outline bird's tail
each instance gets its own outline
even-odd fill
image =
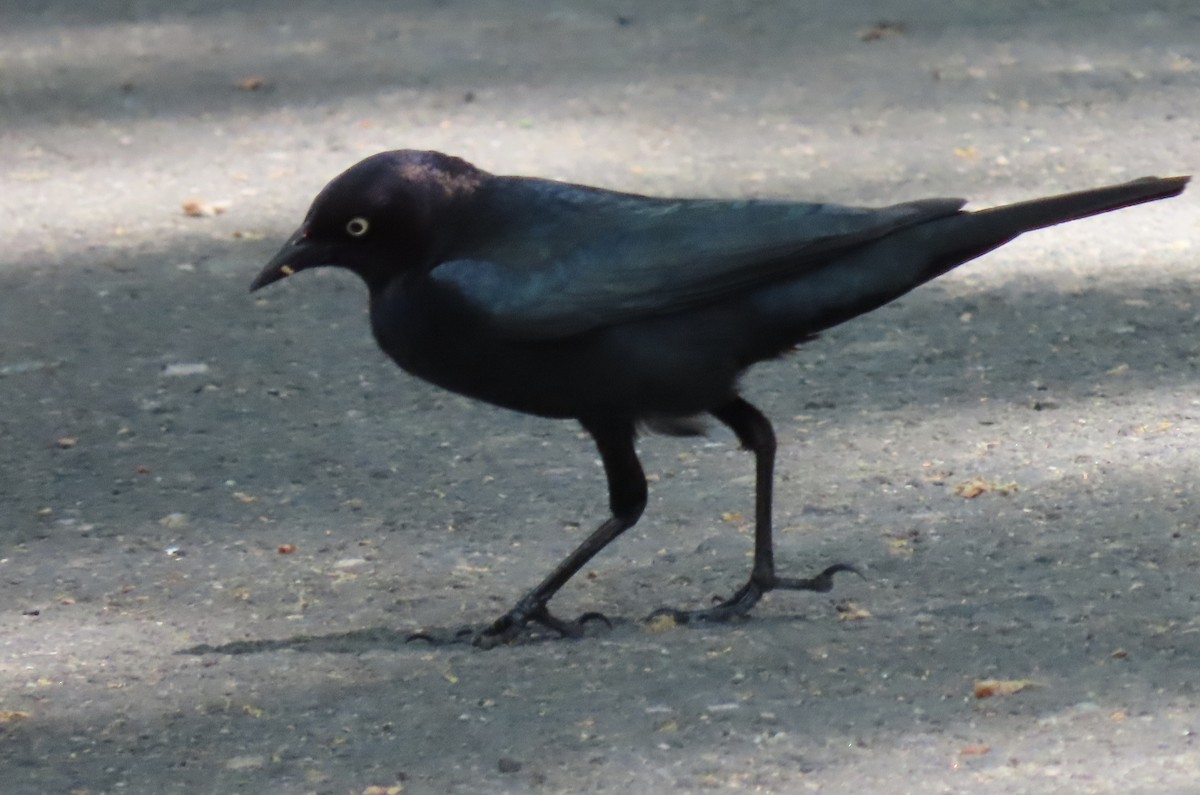
[[[1023,233],[1143,203],[1176,196],[1183,191],[1191,177],[1148,177],[1117,185],[1041,198],[970,212],[920,225],[911,229],[917,237],[927,236],[925,271],[909,289],[1011,241]]]
[[[1014,237],[1022,233],[1143,203],[1176,196],[1181,194],[1191,177],[1183,176],[1163,178],[1148,177],[1117,185],[1030,200],[974,212],[971,216],[985,223],[995,223],[1011,229]]]
[[[897,231],[780,286],[760,294],[759,304],[765,315],[777,323],[781,338],[797,339],[818,332],[887,303],[954,268],[1008,242],[1022,233],[1146,202],[1176,196],[1183,191],[1190,177],[1144,178],[1119,185],[1042,198],[971,212],[959,211]]]

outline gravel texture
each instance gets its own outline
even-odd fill
[[[605,611],[615,622],[578,642],[538,638],[489,652],[404,642],[411,630],[492,620],[603,518],[606,501],[597,455],[576,426],[513,415],[436,390],[394,369],[369,339],[363,287],[347,273],[311,273],[250,297],[247,285],[330,177],[368,153],[399,147],[444,149],[500,173],[525,173],[659,195],[790,197],[875,205],[928,196],[965,195],[977,206],[1200,167],[1200,9],[1193,0],[950,2],[447,2],[161,0],[0,3],[0,788],[2,793],[473,793],[477,792],[1190,793],[1200,789],[1200,529],[1195,492],[1200,452],[1200,193],[1032,234],[748,376],[745,394],[775,419],[780,441],[777,519],[781,571],[803,576],[842,559],[863,566],[867,578],[841,577],[832,595],[772,594],[744,623],[672,630],[638,622],[657,605],[698,605],[741,584],[749,566],[752,462],[722,429],[702,439],[642,439],[652,491],[646,518],[560,593],[558,612]],[[1021,692],[977,699],[978,681],[1025,683]]]

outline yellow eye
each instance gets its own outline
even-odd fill
[[[359,217],[355,217],[348,222],[346,226],[346,230],[348,234],[354,237],[360,237],[368,231],[369,227],[369,223],[365,218]]]

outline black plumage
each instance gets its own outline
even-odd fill
[[[303,224],[252,283],[255,290],[305,268],[337,265],[357,273],[368,285],[372,329],[379,344],[404,370],[450,390],[525,413],[578,420],[595,440],[606,470],[612,515],[541,583],[474,640],[485,647],[514,638],[530,620],[575,635],[580,623],[559,620],[546,609],[549,599],[591,557],[641,517],[648,489],[634,446],[637,425],[686,429],[695,416],[708,414],[727,426],[756,457],[756,544],[752,577],[733,597],[710,609],[668,612],[681,621],[743,615],[770,589],[828,590],[834,573],[852,568],[838,563],[810,580],[777,577],[772,557],[771,494],[775,440],[769,420],[738,394],[737,376],[752,364],[781,354],[825,329],[889,302],[920,285],[1031,230],[1181,193],[1189,178],[1154,178],[967,213],[961,199],[927,199],[875,209],[798,202],[652,198],[533,178],[496,176],[442,153],[403,150],[372,155],[337,177],[316,197]]]

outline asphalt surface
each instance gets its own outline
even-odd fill
[[[597,457],[578,428],[474,404],[403,376],[369,340],[363,287],[347,273],[309,273],[252,297],[247,285],[329,178],[368,153],[399,147],[443,149],[499,173],[525,173],[659,195],[786,197],[876,205],[929,196],[966,196],[977,206],[1200,167],[1200,10],[1194,2],[604,3],[407,2],[0,2],[0,793],[773,792],[1190,793],[1200,788],[1200,522],[1197,518],[1200,193],[1033,234],[748,376],[745,393],[775,420],[780,440],[777,554],[782,572],[804,575],[843,559],[865,568],[827,595],[771,594],[748,621],[712,628],[647,627],[638,620],[658,605],[696,606],[741,584],[749,566],[752,462],[721,429],[704,439],[643,438],[640,446],[653,489],[645,518],[554,601],[560,613],[601,609],[615,621],[577,642],[540,638],[492,651],[404,643],[411,630],[492,620],[604,517],[605,495]],[[1021,692],[976,698],[982,680],[1023,683]]]

